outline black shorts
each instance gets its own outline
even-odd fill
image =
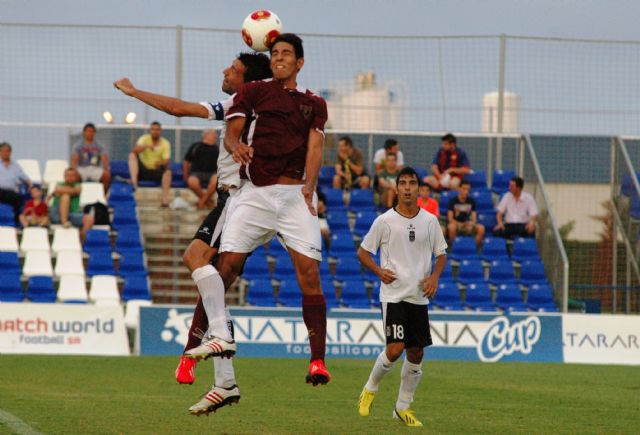
[[[224,217],[221,220],[221,216],[226,215],[226,208],[230,195],[228,191],[224,191],[218,190],[218,199],[216,207],[208,214],[197,231],[193,238],[201,240],[212,247],[218,248],[220,244],[220,237],[224,223]]]
[[[383,302],[382,306],[383,319],[387,344],[401,342],[405,344],[405,348],[423,348],[431,345],[432,341],[430,329],[428,310],[428,305],[421,305],[404,302],[397,302],[399,303]]]
[[[164,166],[162,166],[156,169],[150,169],[144,166],[138,155],[138,161],[139,173],[138,178],[139,180],[161,182],[164,173],[166,169]]]

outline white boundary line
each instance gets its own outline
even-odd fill
[[[42,435],[42,433],[36,430],[30,426],[22,420],[16,416],[10,413],[0,409],[0,423],[6,424],[13,431],[18,434],[31,435]]]

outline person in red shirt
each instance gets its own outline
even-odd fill
[[[417,203],[419,207],[432,214],[438,217],[440,216],[439,211],[439,205],[437,201],[429,195],[431,192],[429,184],[421,182],[419,189],[419,195],[417,199]]]
[[[241,164],[240,175],[246,181],[232,201],[222,233],[219,260],[207,296],[213,298],[217,313],[209,317],[209,337],[198,347],[186,352],[184,356],[197,359],[234,353],[236,349],[235,341],[229,335],[224,314],[224,294],[239,274],[248,254],[277,235],[289,252],[302,293],[302,305],[303,319],[308,331],[311,356],[306,381],[315,385],[328,383],[331,377],[324,364],[326,341],[326,304],[320,283],[319,263],[322,259],[320,223],[318,219],[316,187],[321,164],[327,109],[326,102],[298,84],[297,76],[304,64],[303,41],[295,34],[279,34],[270,49],[273,79],[246,83],[240,88],[226,116],[227,128],[223,144],[235,161]]]
[[[22,214],[18,217],[23,227],[34,226],[40,226],[45,227],[49,225],[48,210],[48,205],[42,200],[43,193],[41,188],[37,185],[33,185],[30,190],[32,198],[25,205]]]

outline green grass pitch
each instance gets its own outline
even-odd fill
[[[197,368],[197,380],[193,386],[178,385],[173,378],[178,357],[105,357],[23,356],[1,355],[0,360],[0,410],[13,414],[37,431],[58,434],[99,434],[292,433],[317,433],[328,434],[351,433],[404,433],[409,430],[391,417],[399,384],[400,364],[383,380],[369,417],[363,418],[357,414],[356,403],[374,360],[328,360],[328,366],[334,378],[329,385],[315,388],[303,382],[307,364],[302,360],[237,358],[235,364],[242,397],[238,405],[223,408],[210,416],[193,417],[186,410],[208,389],[213,375],[210,361],[201,362]],[[423,364],[424,374],[412,407],[430,433],[640,433],[640,370],[636,367],[508,363],[489,364],[456,362],[428,361]],[[12,433],[6,421],[0,421],[0,433]]]

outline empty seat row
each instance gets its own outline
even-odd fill
[[[458,261],[466,259],[476,259],[480,258],[486,261],[510,259],[517,262],[522,262],[528,260],[539,260],[538,248],[536,240],[531,238],[518,238],[513,241],[511,255],[509,256],[506,239],[498,237],[488,237],[484,239],[481,253],[478,254],[477,246],[474,238],[461,236],[456,238],[453,243],[449,255],[451,259]]]

